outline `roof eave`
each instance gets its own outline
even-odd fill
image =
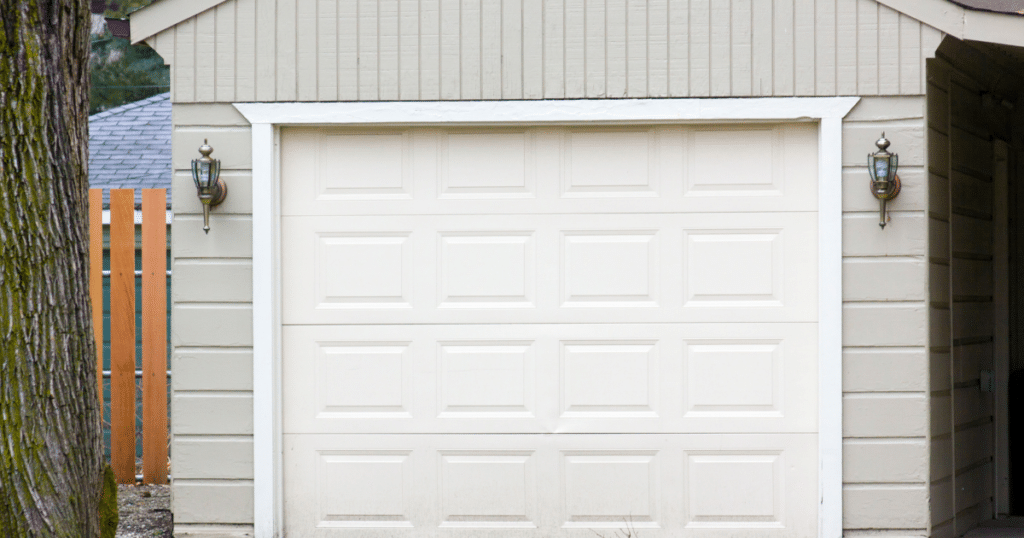
[[[131,28],[131,42],[135,44],[143,41],[148,38],[181,22],[216,6],[228,0],[159,0],[130,14]]]
[[[991,12],[967,9],[946,0],[875,0],[878,2],[958,39],[1024,47],[1024,17],[1014,14]]]

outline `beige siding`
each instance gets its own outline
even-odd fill
[[[215,535],[251,532],[252,512],[252,383],[251,140],[248,123],[229,105],[176,105],[174,112],[173,159],[175,187],[182,193],[194,193],[188,165],[204,138],[208,138],[225,169],[221,175],[230,188],[227,200],[214,211],[209,237],[203,234],[201,206],[193,195],[178,196],[173,200],[175,238],[172,246],[173,370],[172,473],[174,477],[173,508],[177,535]],[[252,16],[236,13],[238,22]],[[217,84],[218,96],[228,84]]]
[[[147,39],[171,67],[173,102],[450,100],[624,97],[919,95],[925,91],[924,60],[937,45],[941,33],[872,0],[673,0],[588,2],[584,0],[514,0],[474,2],[455,0],[230,0]]]
[[[928,226],[926,187],[925,102],[923,97],[864,98],[844,122],[844,225],[843,229],[844,361],[844,534],[848,536],[873,535],[888,530],[895,536],[921,536],[929,533],[929,512],[929,459],[931,427],[929,420]],[[903,192],[890,206],[891,222],[882,230],[878,225],[878,202],[869,194],[866,156],[883,130],[892,142],[892,149],[900,154]],[[860,29],[860,36],[892,31],[893,20],[871,18],[880,22]],[[837,82],[842,88],[850,72],[842,71]],[[835,38],[840,42],[851,37],[840,32]]]
[[[888,529],[912,535],[926,534],[929,525],[928,500],[940,502],[928,483],[935,474],[926,454],[935,450],[931,438],[929,372],[929,301],[926,273],[929,264],[928,201],[925,188],[924,97],[918,97],[864,98],[849,116],[844,128],[844,254],[845,340],[844,344],[845,524],[852,536],[862,531]],[[175,207],[174,298],[175,437],[174,466],[184,473],[176,482],[174,500],[176,521],[180,526],[251,522],[251,505],[242,505],[243,492],[251,495],[251,483],[240,455],[251,431],[251,283],[250,156],[248,130],[230,105],[175,105],[175,169],[181,192],[188,192],[186,163],[203,138],[209,138],[220,156],[232,154],[231,169],[225,172],[234,201],[215,212],[209,237],[202,239],[200,206],[190,196],[176,197]],[[884,129],[903,160],[904,193],[892,206],[892,222],[883,232],[877,225],[877,205],[868,192],[864,156]],[[201,279],[207,269],[225,276],[216,290]],[[870,285],[882,272],[894,280],[883,285]],[[221,492],[228,492],[231,502],[211,503]]]
[[[932,281],[932,401],[933,446],[931,470],[933,483],[932,522],[936,536],[959,536],[994,515],[994,394],[979,390],[979,371],[994,370],[993,353],[994,332],[993,317],[993,137],[1005,136],[982,107],[983,88],[941,56],[928,62],[928,96],[930,152],[930,230]],[[942,45],[948,52],[958,47],[952,40]]]

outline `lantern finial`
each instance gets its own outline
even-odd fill
[[[886,133],[882,132],[881,138],[875,142],[880,151],[887,152],[887,149],[890,145],[890,141],[884,137]]]

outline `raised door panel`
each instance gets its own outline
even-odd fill
[[[336,215],[549,214],[586,213],[742,212],[816,211],[817,183],[817,129],[815,123],[778,125],[602,127],[358,128],[285,128],[282,132],[282,214],[286,216]]]
[[[817,423],[817,348],[815,324],[621,324],[605,325],[563,325],[559,324],[491,325],[299,326],[284,328],[284,431],[288,433],[669,433],[816,432]]]
[[[621,322],[813,322],[817,317],[816,216],[812,213],[707,214],[487,215],[360,217],[284,217],[282,227],[283,320],[285,324],[450,323],[598,323]]]
[[[817,447],[817,434],[776,435],[770,434],[696,435],[388,435],[286,435],[283,448],[291,463],[284,472],[285,532],[289,537],[408,536],[468,537],[593,536],[594,529],[609,536],[630,527],[642,537],[773,538],[815,535],[817,476],[814,464]]]

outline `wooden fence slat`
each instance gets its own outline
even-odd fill
[[[102,278],[103,262],[102,196],[102,189],[89,189],[89,255],[90,259],[89,276],[90,295],[95,346],[96,350],[96,369],[98,392],[98,396],[101,406],[104,400],[103,381],[103,286]]]
[[[111,377],[110,382],[111,414],[111,464],[119,483],[135,483],[135,477],[135,305],[135,273],[134,189],[110,189],[110,196],[110,356]]]
[[[167,291],[166,260],[166,191],[162,189],[142,189],[142,342],[143,482],[149,484],[167,484],[167,479],[167,351],[166,295]]]

